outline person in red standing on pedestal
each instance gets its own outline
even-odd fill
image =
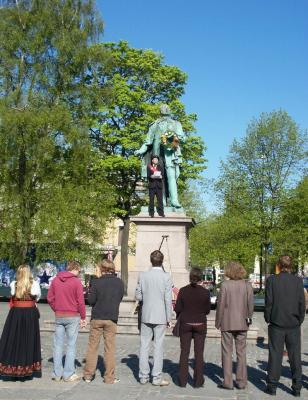
[[[0,342],[0,375],[15,378],[23,378],[36,376],[41,377],[41,352],[39,322],[39,312],[35,302],[39,300],[41,292],[38,282],[34,281],[30,269],[29,265],[20,265],[17,270],[16,277],[16,281],[11,282],[11,307],[5,323]]]
[[[149,185],[149,215],[154,218],[154,199],[156,194],[157,202],[157,211],[160,217],[164,217],[163,192],[163,180],[164,174],[163,169],[160,165],[158,156],[154,155],[151,159],[151,164],[148,165],[147,169],[147,173]]]

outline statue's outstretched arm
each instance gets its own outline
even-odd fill
[[[141,147],[137,150],[135,151],[135,155],[143,155],[148,151],[148,147],[152,145],[153,144],[154,136],[154,132],[153,125],[151,125],[148,132],[144,142]]]
[[[144,155],[148,150],[148,145],[144,143],[143,143],[141,147],[137,150],[136,150],[134,154],[137,156],[142,155]]]

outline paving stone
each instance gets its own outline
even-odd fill
[[[235,400],[263,400],[273,398],[264,393],[268,352],[266,341],[257,345],[250,343],[247,347],[247,356],[249,384],[245,391],[226,391],[216,388],[222,377],[220,341],[216,339],[207,339],[205,347],[205,383],[204,388],[194,389],[189,383],[186,388],[181,388],[176,385],[180,347],[178,338],[167,337],[165,342],[164,365],[164,377],[172,382],[165,388],[157,388],[149,384],[142,386],[138,383],[138,368],[139,336],[119,335],[117,339],[117,351],[116,355],[117,363],[116,375],[120,378],[120,383],[113,385],[107,385],[103,383],[102,377],[103,369],[103,358],[99,357],[98,368],[95,380],[89,384],[82,381],[75,383],[56,382],[51,381],[52,367],[52,346],[53,334],[45,331],[41,334],[43,365],[43,378],[22,382],[14,382],[0,381],[0,400],[52,400],[87,400],[128,400],[135,399],[139,400],[180,399]],[[303,371],[303,381],[304,385],[301,398],[308,399],[308,321],[307,318],[304,324],[304,336],[302,349]],[[290,389],[291,381],[288,361],[284,357],[281,379],[276,398],[280,400],[292,398]],[[77,365],[77,371],[81,376],[87,344],[88,336],[84,334],[78,336],[76,361]],[[47,304],[40,305],[41,320],[54,318]],[[0,329],[2,330],[8,309],[7,303],[0,303]],[[266,325],[263,320],[263,313],[255,313],[254,323],[258,324],[266,334]],[[190,356],[190,371],[191,377],[193,372],[193,352]],[[102,342],[99,351],[104,350]]]

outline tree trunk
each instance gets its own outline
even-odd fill
[[[127,294],[128,280],[128,247],[129,235],[130,219],[128,218],[123,219],[124,225],[121,240],[121,278],[124,284],[125,292],[126,296]]]
[[[269,266],[269,244],[267,241],[264,245],[264,270],[265,280],[267,279],[270,273]]]
[[[259,288],[260,292],[263,288],[263,281],[262,283],[263,275],[263,242],[261,242],[260,249],[259,263],[260,267],[259,266],[260,272],[260,280],[259,284],[260,284]]]

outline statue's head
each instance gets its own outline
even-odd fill
[[[170,107],[166,104],[164,104],[160,106],[160,111],[161,115],[166,116],[170,115],[171,113]]]

